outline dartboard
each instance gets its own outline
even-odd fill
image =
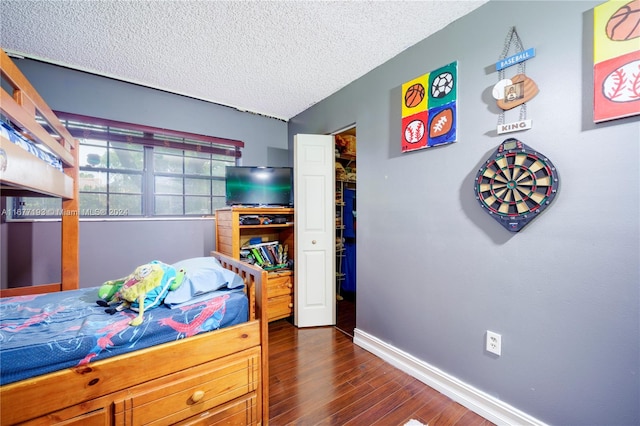
[[[558,175],[555,167],[549,159],[516,139],[510,138],[503,142],[479,170],[475,180],[475,196],[484,210],[509,231],[517,232],[537,216],[552,202],[556,195],[559,183]]]

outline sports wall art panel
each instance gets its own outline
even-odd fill
[[[640,0],[610,0],[594,8],[594,66],[593,70],[594,84],[594,99],[593,116],[596,123],[640,114]]]
[[[402,85],[402,125],[401,148],[402,152],[407,152],[455,142],[457,137],[457,116],[456,112],[457,102],[457,61],[420,76]]]

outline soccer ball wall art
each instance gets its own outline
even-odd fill
[[[457,61],[420,76],[402,85],[402,127],[401,148],[402,152],[407,152],[455,142],[457,137],[457,116],[456,112],[457,96]]]

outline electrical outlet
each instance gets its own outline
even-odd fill
[[[501,335],[497,333],[487,330],[486,335],[486,349],[487,351],[496,355],[501,356]]]

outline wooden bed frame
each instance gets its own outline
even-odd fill
[[[78,237],[79,225],[78,196],[78,143],[71,135],[42,98],[5,52],[0,48],[0,75],[4,84],[0,94],[0,112],[20,128],[25,136],[45,146],[62,161],[64,172],[59,171],[25,150],[2,137],[0,139],[0,192],[2,196],[49,196],[62,198],[62,211],[60,212],[62,224],[62,239],[61,282],[49,284],[0,290],[0,297],[77,289],[79,273]],[[44,121],[47,125],[42,125],[39,121]],[[6,92],[5,87],[13,92]]]
[[[13,383],[0,387],[0,424],[126,425],[143,423],[192,425],[239,424],[268,425],[268,343],[267,292],[262,290],[267,281],[266,271],[213,251],[224,267],[237,273],[244,279],[249,300],[249,322],[95,362],[82,367],[70,368]],[[29,137],[45,145],[63,161],[63,173],[2,137],[0,141],[0,187],[2,196],[50,196],[62,198],[62,264],[61,283],[0,290],[0,297],[77,289],[79,278],[78,144],[4,51],[0,48],[0,73],[4,84],[0,93],[0,111]],[[5,87],[13,88],[12,93],[6,92]],[[45,127],[38,123],[42,120],[48,123]],[[58,134],[58,138],[51,137],[50,133]]]
[[[0,387],[1,424],[84,425],[176,424],[201,425],[233,424],[268,425],[268,334],[267,295],[262,286],[267,274],[264,270],[215,252],[214,254],[224,267],[237,273],[244,279],[249,300],[249,322],[95,362],[85,366],[66,369]]]

